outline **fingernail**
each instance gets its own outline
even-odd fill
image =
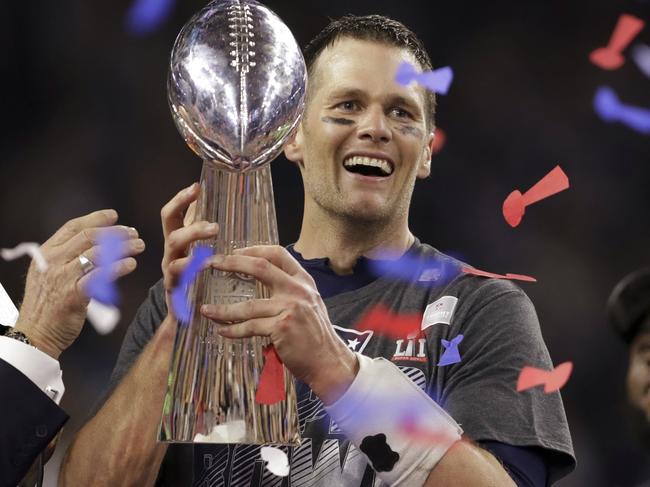
[[[129,227],[128,230],[129,236],[136,238],[139,236],[138,230],[133,227]]]
[[[145,243],[142,239],[138,239],[137,241],[136,239],[135,246],[136,250],[143,250],[145,247]]]
[[[206,230],[212,232],[216,232],[218,229],[218,224],[216,223],[211,223],[207,225]]]
[[[224,262],[224,256],[219,254],[212,256],[212,260],[211,258],[213,264],[220,264]]]
[[[185,190],[187,194],[189,194],[193,193],[197,186],[197,185],[196,181],[189,186]]]
[[[117,217],[118,215],[116,211],[112,209],[109,209],[105,211],[105,215],[110,219],[118,218]]]

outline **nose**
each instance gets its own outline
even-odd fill
[[[392,132],[388,124],[382,108],[377,107],[375,108],[369,108],[360,121],[358,131],[358,137],[363,140],[369,140],[375,143],[388,143],[392,138]]]

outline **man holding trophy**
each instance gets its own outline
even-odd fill
[[[408,229],[408,213],[415,181],[429,176],[434,130],[434,95],[415,84],[399,86],[393,77],[403,61],[431,71],[431,61],[417,37],[400,23],[380,16],[346,17],[330,23],[304,50],[309,86],[303,94],[303,73],[286,26],[255,1],[224,0],[211,3],[186,25],[175,45],[170,74],[170,102],[177,126],[192,149],[205,159],[201,182],[179,192],[161,211],[165,245],[162,281],[154,285],[127,332],[105,403],[79,433],[61,466],[60,485],[324,486],[435,485],[490,486],[546,486],[570,472],[575,462],[560,393],[515,392],[518,369],[529,362],[549,370],[552,366],[533,307],[524,293],[511,282],[465,275],[420,279],[432,261],[453,267],[460,263],[418,240]],[[299,240],[286,248],[278,246],[269,163],[281,148],[301,172],[306,197]],[[418,334],[398,337],[364,328],[362,318],[379,304],[391,310],[389,316],[418,313],[425,316]],[[181,319],[173,294],[197,244],[208,244],[215,252],[188,291],[193,315]],[[257,400],[255,391],[273,352],[290,372],[278,386],[283,399],[269,403]],[[372,272],[373,265],[385,258],[388,249],[395,260],[419,261],[413,279],[389,279]],[[278,477],[265,468],[259,448],[274,443],[289,457],[289,476]],[[437,367],[443,351],[440,342],[463,334],[462,362]],[[183,215],[197,201],[195,222]]]

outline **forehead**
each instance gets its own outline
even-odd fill
[[[424,104],[425,95],[424,89],[413,83],[406,87],[398,84],[393,80],[400,64],[406,61],[418,67],[417,59],[408,50],[380,42],[343,37],[338,39],[320,53],[312,69],[312,78],[317,96],[325,96],[342,88],[357,89],[366,92],[369,96],[378,95],[395,95],[413,99],[417,103]]]

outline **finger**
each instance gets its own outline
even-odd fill
[[[114,262],[109,268],[106,277],[109,281],[114,281],[132,272],[137,267],[137,263],[135,259],[130,257]],[[77,282],[77,289],[85,296],[88,283],[93,279],[99,276],[105,269],[100,266],[87,274],[82,276]],[[75,265],[74,261],[67,265],[71,266]]]
[[[223,324],[217,326],[217,332],[222,336],[230,338],[246,338],[256,336],[270,336],[277,321],[277,317],[271,317],[269,318],[258,318],[235,324]]]
[[[246,255],[215,255],[209,259],[211,267],[225,271],[243,273],[254,277],[273,290],[283,289],[287,291],[295,290],[296,284],[292,277],[269,261],[261,257],[254,257]]]
[[[170,262],[181,257],[186,255],[191,243],[203,239],[214,238],[218,233],[219,228],[218,224],[205,221],[192,223],[192,224],[186,227],[182,227],[171,232],[165,241],[165,253],[163,262]]]
[[[87,228],[82,230],[58,248],[56,252],[61,252],[62,256],[66,262],[76,259],[79,255],[84,254],[94,262],[98,262],[85,253],[96,245],[100,241],[102,233],[106,232],[110,232],[118,238],[127,241],[130,239],[137,239],[138,233],[135,228],[120,225],[103,228],[93,227],[95,228]]]
[[[195,221],[196,211],[197,201],[193,201],[189,206],[183,220],[183,226],[187,226]]]
[[[218,323],[242,322],[253,319],[271,317],[279,315],[286,308],[286,304],[276,299],[253,299],[232,304],[204,304],[201,308],[201,314],[206,317]]]
[[[176,287],[178,282],[179,281],[183,271],[187,266],[191,260],[191,257],[184,257],[172,261],[167,268],[167,272],[164,273],[164,288],[169,291]]]
[[[255,257],[260,257],[266,259],[285,272],[290,275],[296,275],[306,273],[299,263],[284,247],[277,245],[257,245],[233,250],[233,255],[245,255]]]
[[[115,249],[116,253],[119,252],[116,259],[123,259],[123,258],[136,256],[145,250],[145,242],[141,239],[131,239],[121,242],[119,249]],[[97,265],[102,262],[102,255],[106,250],[100,245],[96,245],[81,254],[92,262]],[[78,262],[81,270],[81,265],[78,256],[73,259]]]
[[[83,229],[95,227],[105,227],[113,224],[117,221],[118,215],[116,211],[112,209],[106,209],[93,212],[89,214],[68,221],[51,237],[46,241],[44,245],[51,246],[55,246],[60,245],[76,235]]]
[[[199,190],[199,185],[196,183],[193,184],[177,193],[161,210],[161,219],[163,228],[163,232],[165,239],[173,231],[183,226],[183,212],[187,209],[191,202],[198,198]]]

